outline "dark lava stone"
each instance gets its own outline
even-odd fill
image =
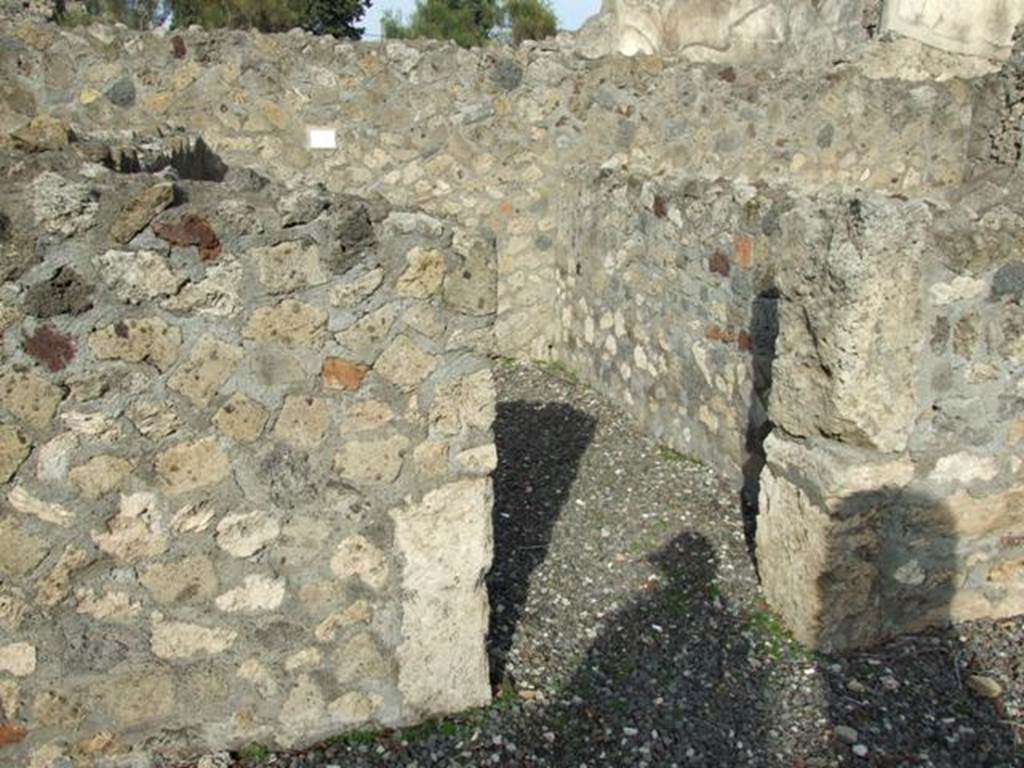
[[[33,285],[26,293],[24,306],[28,314],[41,318],[47,318],[63,314],[79,314],[91,308],[93,287],[85,282],[73,268],[64,265],[50,279]]]

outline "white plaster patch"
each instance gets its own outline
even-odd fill
[[[337,149],[337,145],[336,130],[329,128],[310,127],[308,130],[308,143],[310,149],[330,150]]]

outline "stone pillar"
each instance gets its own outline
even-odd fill
[[[776,428],[765,444],[766,466],[762,474],[757,535],[757,556],[766,596],[800,641],[826,650],[861,645],[877,640],[890,622],[878,579],[883,553],[894,544],[887,537],[894,501],[912,480],[915,470],[906,449],[918,414],[915,382],[923,340],[921,270],[924,235],[930,216],[925,206],[881,199],[837,198],[816,216],[783,222],[790,239],[788,263],[778,270],[779,332],[768,415]]]
[[[816,219],[789,212],[782,225],[789,234],[786,259],[776,272],[780,295],[780,329],[768,415],[777,426],[765,445],[757,534],[758,563],[766,597],[801,642],[828,651],[868,645],[900,633],[962,620],[1017,615],[1024,607],[1024,525],[1019,512],[1024,493],[1024,417],[1021,413],[1021,365],[1024,360],[1024,270],[1016,246],[1017,214],[996,222],[967,188],[965,202],[942,210],[887,198],[837,199],[820,205]],[[1020,193],[1012,181],[1001,204],[1015,205]]]

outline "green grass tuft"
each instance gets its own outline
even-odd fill
[[[551,376],[573,384],[578,384],[579,380],[576,374],[563,363],[559,361],[533,360],[532,364],[537,368]]]
[[[263,763],[270,757],[271,753],[269,748],[260,744],[252,744],[246,746],[239,750],[238,756],[240,761],[243,765],[259,765]]]
[[[658,447],[658,456],[664,461],[699,467],[705,466],[703,461],[695,457],[684,454],[670,447],[662,445]]]
[[[770,657],[777,660],[785,657],[794,658],[810,658],[813,654],[798,642],[772,611],[765,606],[751,609],[747,619],[746,628],[765,646]]]
[[[366,730],[358,730],[339,735],[329,740],[331,744],[342,746],[366,746],[376,743],[380,735],[378,732]]]

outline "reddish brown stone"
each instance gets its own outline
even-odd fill
[[[728,257],[720,252],[717,252],[709,258],[709,271],[724,276],[729,276],[731,270],[731,266]]]
[[[502,201],[499,205],[499,211],[504,215],[512,215],[514,212],[514,208],[511,202],[506,200],[507,201]]]
[[[753,350],[753,341],[751,336],[746,330],[741,330],[738,335],[737,340],[737,345],[741,351],[749,352]]]
[[[43,365],[51,372],[57,372],[62,370],[74,360],[76,352],[75,345],[71,337],[63,334],[50,325],[42,325],[33,334],[25,338],[24,347],[26,353]]]
[[[174,35],[171,39],[173,57],[176,59],[181,59],[186,56],[187,50],[184,40],[180,35]]]
[[[721,328],[716,325],[708,325],[705,330],[705,338],[712,341],[716,341],[731,344],[737,342],[737,334],[730,330]]]
[[[736,262],[742,269],[749,269],[753,262],[754,244],[752,239],[746,236],[742,236],[737,238],[735,242],[736,256]]]
[[[221,254],[221,244],[214,230],[204,218],[194,214],[185,215],[177,224],[154,223],[152,227],[155,234],[159,237],[174,245],[183,246],[198,246],[202,261],[213,261]]]
[[[0,747],[8,746],[20,743],[26,738],[28,731],[24,726],[10,723],[0,723]]]
[[[358,390],[369,368],[365,365],[348,361],[340,358],[326,358],[322,367],[322,375],[325,387],[332,389],[338,389],[350,391]]]
[[[660,218],[666,218],[668,211],[668,207],[666,199],[660,195],[656,195],[653,204],[653,213]]]

